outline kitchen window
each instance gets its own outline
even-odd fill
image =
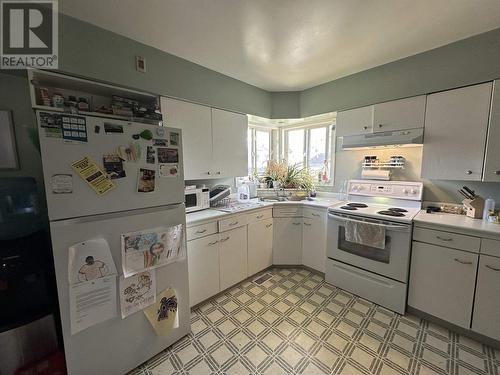
[[[272,129],[264,129],[253,127],[248,127],[248,167],[249,175],[252,175],[256,171],[259,175],[263,173],[267,165],[267,163],[272,157]]]
[[[283,130],[283,155],[289,165],[296,165],[309,168],[314,175],[317,176],[317,185],[330,186],[333,184],[334,147],[334,125],[330,123],[327,124],[306,126],[298,128],[289,128]]]

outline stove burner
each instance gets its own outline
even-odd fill
[[[352,206],[341,206],[340,209],[349,210],[353,210],[351,211],[356,210],[357,210],[357,208]]]
[[[382,210],[384,211],[379,211],[376,213],[383,215],[397,217],[404,217],[405,215],[401,212],[390,210]]]
[[[369,206],[363,203],[357,203],[353,202],[355,203],[348,203],[347,206],[357,208],[366,208]]]
[[[400,213],[404,213],[409,212],[405,209],[401,208],[388,208],[388,211],[398,212]]]

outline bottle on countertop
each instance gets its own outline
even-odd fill
[[[250,200],[250,190],[248,185],[243,182],[238,188],[238,202],[243,203],[248,203]]]
[[[485,202],[483,212],[483,221],[487,221],[486,222],[490,221],[490,218],[492,212],[494,215],[495,208],[495,202],[493,199],[489,198],[485,200]]]

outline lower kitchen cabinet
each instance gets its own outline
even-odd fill
[[[193,306],[216,294],[220,291],[219,284],[219,234],[214,234],[203,238],[192,240],[187,242],[189,281],[189,286],[190,306]]]
[[[255,222],[248,224],[248,276],[252,275],[272,265],[273,261],[273,219],[271,218],[264,220]]]
[[[243,280],[247,277],[247,226],[243,226],[238,228],[226,231],[219,234],[219,248],[220,266],[219,270],[220,282],[220,290],[223,290]]]
[[[479,254],[413,241],[409,288],[408,305],[417,309],[466,329],[470,329],[473,304],[477,265]]]
[[[481,255],[479,263],[477,284],[476,287],[476,292],[472,325],[472,330],[479,333],[500,341],[500,258],[485,255]]]
[[[274,241],[273,248],[273,264],[278,265],[298,265],[302,263],[302,218],[292,217],[274,217],[274,238],[279,240]]]
[[[326,212],[318,210],[314,212],[313,218],[304,218],[303,221],[302,244],[302,264],[321,272],[325,272],[326,248]]]

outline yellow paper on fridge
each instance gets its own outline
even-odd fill
[[[179,327],[178,307],[177,298],[173,288],[167,288],[156,296],[156,302],[152,305],[144,309],[144,313],[158,336],[165,336],[173,329]]]
[[[101,169],[101,168],[88,157],[85,157],[73,163],[72,162],[72,167],[79,176],[99,195],[102,195],[113,189],[115,185]]]

